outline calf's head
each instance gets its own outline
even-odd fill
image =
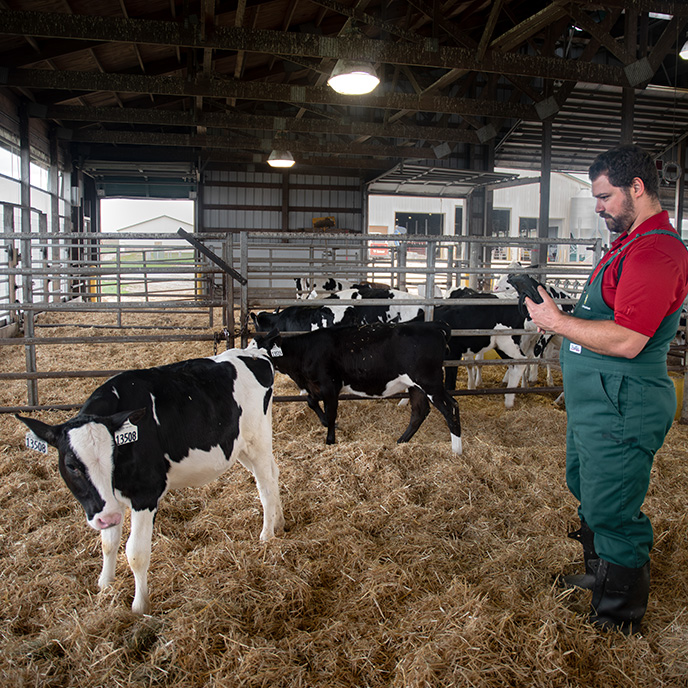
[[[38,420],[16,415],[35,435],[57,449],[59,453],[59,470],[66,484],[84,509],[88,524],[97,531],[121,524],[125,507],[115,496],[113,485],[114,463],[118,445],[130,440],[134,433],[126,434],[130,424],[135,424],[145,415],[145,408],[134,411],[122,412],[109,416],[80,415],[62,424],[50,425]]]
[[[249,314],[253,322],[255,330],[258,332],[267,332],[275,326],[278,320],[279,308],[271,312],[263,311],[257,313],[251,312]]]
[[[267,351],[271,358],[278,357],[278,358],[282,355],[281,350],[282,338],[278,328],[273,328],[265,335],[257,334],[252,341],[249,348],[254,348],[263,349]]]

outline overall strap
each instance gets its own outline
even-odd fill
[[[658,228],[638,234],[630,238],[630,240],[605,255],[600,263],[593,270],[587,281],[586,286],[592,282],[593,278],[600,274],[606,266],[632,243],[638,239],[651,235],[661,234],[671,236],[680,241],[685,248],[683,241],[677,232]]]

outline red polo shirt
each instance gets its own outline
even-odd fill
[[[641,224],[630,234],[624,233],[613,242],[610,251],[627,244],[613,260],[604,273],[602,284],[602,296],[606,304],[614,310],[614,319],[617,324],[647,336],[652,336],[665,316],[680,308],[688,292],[688,253],[674,237],[663,234],[655,234],[632,241],[634,236],[655,229],[667,230],[676,233],[670,223],[667,211],[662,211]],[[597,273],[602,266],[598,265],[593,274]]]

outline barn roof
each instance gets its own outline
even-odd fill
[[[295,155],[299,171],[315,174],[347,169],[367,180],[414,165],[437,169],[541,168],[543,123],[551,121],[551,162],[553,170],[584,170],[597,153],[618,143],[626,122],[634,121],[633,139],[660,158],[672,161],[673,146],[688,133],[688,64],[678,57],[688,27],[688,1],[624,0],[440,0],[3,0],[0,4],[0,96],[29,103],[29,115],[57,127],[59,137],[71,147],[73,159],[94,177],[113,181],[139,167],[150,178],[190,180],[211,165],[261,169],[278,139]],[[337,58],[372,60],[383,82],[373,93],[363,96],[337,95],[326,83]]]

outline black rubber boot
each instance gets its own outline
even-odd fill
[[[618,629],[627,635],[637,632],[647,608],[650,582],[650,562],[639,568],[628,568],[600,559],[594,586],[589,621],[600,628],[607,630]]]
[[[579,588],[592,590],[595,583],[597,570],[600,560],[595,550],[594,543],[594,533],[586,523],[582,520],[580,529],[568,533],[569,538],[579,541],[583,548],[585,567],[585,573],[581,574],[572,574],[559,577],[560,585],[565,588]]]

